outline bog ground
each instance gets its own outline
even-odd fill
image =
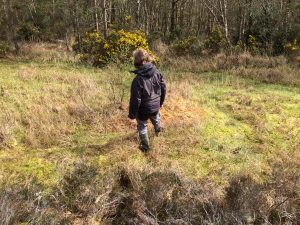
[[[299,70],[273,63],[268,67],[260,67],[206,70],[200,62],[183,66],[181,61],[159,66],[167,81],[168,95],[162,113],[164,133],[156,138],[150,125],[151,151],[146,156],[137,149],[138,141],[136,130],[127,123],[128,100],[131,81],[133,77],[130,66],[124,67],[110,66],[103,69],[98,69],[69,62],[26,60],[1,60],[0,65],[0,211],[0,224],[298,224],[300,216],[299,188],[300,148],[300,105]],[[290,77],[279,79],[277,74],[284,69]],[[253,76],[270,70],[274,77]]]

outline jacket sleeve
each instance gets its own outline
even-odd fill
[[[162,106],[165,100],[166,92],[166,83],[164,78],[162,74],[160,79],[161,87],[161,93],[160,106]]]
[[[137,77],[133,80],[131,87],[131,95],[130,100],[129,113],[128,117],[131,119],[135,119],[137,116],[138,111],[141,103],[142,87],[142,86],[139,81]]]

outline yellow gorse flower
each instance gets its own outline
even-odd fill
[[[93,59],[95,65],[101,65],[106,64],[112,61],[116,61],[127,62],[131,61],[132,52],[138,48],[143,48],[147,50],[151,55],[153,55],[149,49],[148,40],[147,42],[146,36],[143,32],[138,30],[134,32],[130,32],[123,30],[113,31],[111,32],[107,39],[104,39],[101,34],[100,34],[95,31],[86,32],[82,40],[82,48],[84,49],[84,53],[79,57],[83,60]]]

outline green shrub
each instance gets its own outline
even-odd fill
[[[208,50],[212,53],[217,53],[219,52],[226,47],[226,40],[224,35],[219,27],[214,27],[210,35],[208,37],[205,42],[205,46],[207,50]]]
[[[145,35],[142,31],[129,32],[122,30],[114,31],[105,39],[98,33],[96,31],[86,32],[80,43],[78,41],[73,47],[75,51],[79,56],[80,60],[91,63],[95,66],[102,66],[112,62],[128,63],[131,59],[132,53],[135,49],[139,48],[143,48],[153,55],[149,48],[149,46]]]
[[[287,55],[291,60],[296,62],[300,64],[300,45],[299,41],[296,40],[298,39],[294,39],[292,42],[288,42],[284,47],[285,47],[285,51]]]
[[[294,39],[293,41],[286,44],[285,46],[285,50],[288,55],[298,55],[300,52],[300,45],[298,41],[296,40],[298,39]]]
[[[214,53],[219,53],[221,50],[226,48],[226,44],[227,44],[225,37],[220,29],[221,28],[215,27],[212,31],[210,35],[203,41],[202,39],[195,37],[187,38],[178,40],[174,42],[171,46],[175,53],[179,55],[200,55],[204,53],[206,49],[207,51],[205,52]]]
[[[10,47],[8,43],[0,41],[0,58],[1,58],[5,57],[10,50]]]
[[[35,26],[34,25],[29,23],[25,23],[20,26],[17,31],[17,35],[19,40],[31,41],[37,39],[39,37],[40,33],[39,29]]]
[[[193,55],[200,55],[204,49],[204,45],[203,41],[198,38],[194,37],[190,37],[192,38],[187,38],[175,41],[171,46],[171,47],[175,52],[178,55],[184,55],[188,54]]]
[[[262,53],[260,52],[265,52],[265,50],[260,49],[262,48],[262,44],[258,39],[258,38],[253,35],[249,35],[247,41],[247,49],[251,54],[258,55]]]

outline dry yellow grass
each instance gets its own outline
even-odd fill
[[[211,57],[200,58],[190,57],[167,58],[168,62],[165,62],[169,69],[175,68],[181,71],[206,72],[219,72],[226,71],[239,77],[241,76],[247,78],[256,80],[260,82],[273,83],[278,83],[292,85],[298,85],[300,80],[300,74],[299,65],[295,63],[289,63],[284,56],[273,57],[253,56],[248,53],[246,53],[235,55],[227,55],[222,53]]]

